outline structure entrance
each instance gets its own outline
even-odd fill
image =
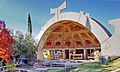
[[[43,45],[44,43],[43,48],[44,49],[50,49],[54,50],[54,55],[51,56],[55,56],[51,58],[57,59],[61,59],[59,58],[66,59],[88,59],[88,56],[91,56],[93,52],[96,48],[99,48],[100,50],[100,43],[93,33],[87,28],[81,24],[80,23],[68,20],[62,20],[64,21],[59,21],[49,27],[45,33],[44,32],[43,36],[45,39]]]

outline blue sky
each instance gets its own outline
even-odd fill
[[[33,31],[33,35],[36,36],[37,36],[40,30],[42,25],[46,24],[47,21],[52,17],[49,12],[50,12],[50,9],[53,8],[57,7],[63,3],[63,0],[0,0],[0,19],[5,21],[8,28],[18,30],[24,33],[27,32],[27,14],[30,13],[31,15]],[[112,32],[113,32],[113,28],[109,25],[108,24],[108,20],[120,17],[120,0],[68,0],[67,3],[67,9],[63,11],[68,11],[77,12],[84,11],[90,13],[92,17],[99,21],[100,22],[105,26]]]

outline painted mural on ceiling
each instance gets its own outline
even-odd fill
[[[100,46],[100,44],[98,40],[93,34],[92,32],[82,25],[76,22],[71,21],[67,20],[63,20],[65,21],[61,21],[57,22],[51,26],[47,29],[43,36],[46,36],[46,39],[43,40],[45,40],[44,43],[44,48],[76,48],[91,47],[96,47]]]

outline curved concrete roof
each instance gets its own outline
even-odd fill
[[[93,18],[92,19],[100,25],[108,35],[110,37],[113,35],[108,31],[106,27],[104,26],[99,22]]]
[[[78,13],[74,12],[65,12],[63,13],[62,13],[58,16],[60,17],[57,17],[55,16],[50,19],[41,29],[37,37],[36,36],[36,41],[38,45],[39,43],[39,47],[42,48],[43,47],[44,39],[42,37],[44,33],[50,26],[59,21],[66,20],[74,21],[80,23],[81,24],[90,30],[96,37],[99,41],[101,43],[108,39],[111,35],[111,34],[104,26],[94,19],[89,16],[89,14],[82,12]]]

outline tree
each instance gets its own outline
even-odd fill
[[[27,51],[27,55],[31,55],[35,54],[37,49],[34,43],[35,42],[33,38],[32,39],[31,35],[26,35],[23,41],[23,44],[21,44],[25,47],[23,48],[27,48],[24,50],[26,50],[25,54]]]
[[[22,47],[22,43],[24,39],[24,35],[20,32],[17,31],[16,35],[14,37],[15,41],[13,45],[10,47],[13,49],[14,53],[14,55],[19,55],[23,52],[21,51]]]
[[[14,43],[14,39],[13,38],[10,34],[8,30],[5,28],[1,29],[3,28],[1,26],[0,37],[0,58],[3,58],[7,63],[12,64],[13,63],[11,59],[9,58],[12,56],[13,52],[11,49],[8,48]]]
[[[34,39],[30,36],[32,35],[25,35],[25,37],[22,35],[17,35],[16,39],[15,37],[16,42],[10,47],[13,49],[14,53],[14,55],[26,54],[28,56],[37,54],[36,53],[36,49],[37,49],[35,45],[34,44]]]
[[[32,27],[30,14],[28,14],[28,32],[31,36],[32,34]]]

